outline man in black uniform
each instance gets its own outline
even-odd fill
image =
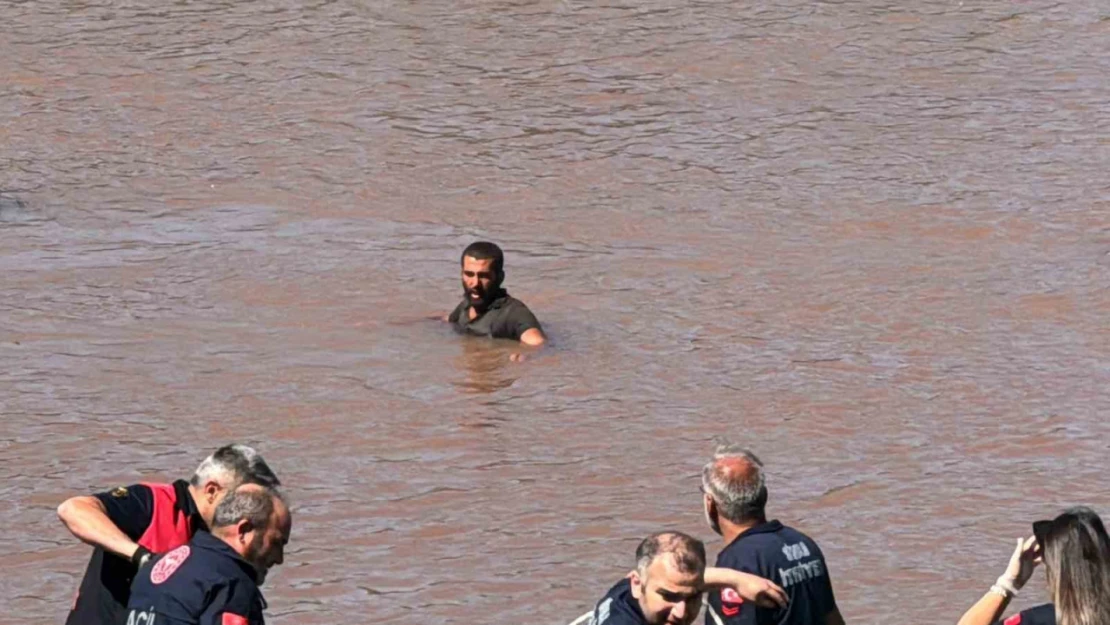
[[[291,531],[291,515],[281,495],[275,490],[252,484],[241,486],[224,499],[216,509],[210,533],[198,532],[187,545],[180,546],[140,569],[133,585],[126,618],[116,625],[263,625],[264,598],[258,588],[270,568],[283,562],[283,552]]]
[[[634,571],[615,585],[596,606],[590,618],[590,625],[688,625],[696,618],[701,607],[706,559],[704,544],[700,541],[680,532],[659,532],[642,540],[636,552],[637,565]]]
[[[117,625],[124,618],[132,581],[139,566],[154,554],[167,552],[188,542],[194,533],[209,526],[217,506],[232,489],[245,482],[277,487],[279,481],[260,454],[250,447],[235,444],[220,448],[200,464],[190,481],[178,480],[171,484],[136,484],[89,496],[71,497],[58,507],[58,516],[73,535],[95,548],[67,621],[67,625]]]
[[[541,346],[546,340],[539,322],[524,303],[512,297],[501,287],[505,276],[503,252],[496,244],[482,241],[470,244],[464,251],[461,258],[461,270],[464,299],[446,318],[460,333],[498,338],[510,338],[530,346]]]
[[[774,520],[767,522],[765,510],[768,495],[761,461],[750,452],[732,445],[724,445],[717,449],[712,460],[705,465],[702,477],[706,520],[713,530],[722,536],[726,546],[718,555],[716,566],[752,573],[776,582],[785,589],[789,600],[785,607],[765,608],[746,601],[728,588],[710,594],[706,621],[709,625],[767,625],[844,625],[836,604],[825,560],[817,544],[807,536]]]
[[[786,597],[782,589],[769,580],[747,573],[714,567],[705,568],[705,550],[702,542],[680,532],[660,532],[650,536],[640,543],[636,553],[637,568],[614,586],[592,611],[575,620],[572,625],[581,625],[588,622],[592,625],[660,625],[665,623],[680,625],[692,622],[700,609],[702,589],[726,588],[747,600],[765,607],[785,606]]]

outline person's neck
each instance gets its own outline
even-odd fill
[[[471,301],[470,304],[470,312],[476,316],[484,313],[488,311],[493,303],[505,295],[506,293],[503,289],[499,288],[488,297],[489,298],[477,302]]]
[[[210,531],[211,535],[229,546],[241,557],[245,557],[245,551],[241,546],[240,541],[236,540],[236,526],[228,526],[230,527],[215,528]]]
[[[194,504],[199,514],[206,524],[210,526],[213,512],[213,507],[209,505],[205,496],[203,489],[190,484],[188,488],[189,495],[192,497]]]
[[[724,519],[719,519],[722,539],[726,545],[731,544],[738,536],[756,526],[766,523],[766,517],[762,516],[739,523],[734,523]]]

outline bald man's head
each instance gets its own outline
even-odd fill
[[[762,462],[751,452],[741,447],[726,443],[716,449],[712,459],[704,466],[702,474],[703,490],[713,501],[719,514],[724,518],[736,524],[764,519],[768,494],[766,488]]]

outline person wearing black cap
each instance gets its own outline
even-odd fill
[[[495,243],[480,241],[467,246],[461,257],[461,273],[464,298],[446,318],[458,332],[463,334],[512,339],[530,346],[541,346],[547,341],[539,322],[524,303],[510,296],[502,286],[505,277],[503,252]]]

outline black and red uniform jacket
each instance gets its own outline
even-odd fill
[[[1056,625],[1056,617],[1054,604],[1048,603],[1030,608],[1013,615],[995,624],[1008,625]]]
[[[187,543],[197,530],[207,528],[188,490],[188,481],[178,480],[171,484],[136,484],[93,495],[102,502],[111,521],[131,539],[155,554],[165,553]],[[96,547],[93,553],[65,625],[120,625],[127,617],[127,606],[136,569],[130,560]]]

